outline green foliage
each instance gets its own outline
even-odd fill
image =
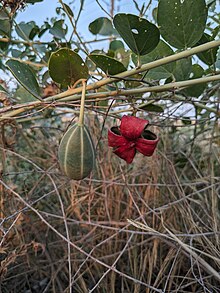
[[[65,87],[67,86],[71,86],[72,85],[80,79],[87,79],[88,77],[88,68],[79,55],[75,52],[67,48],[62,48],[57,51],[52,53],[50,58],[49,61],[49,73],[52,79],[56,82],[60,84]]]
[[[115,40],[111,41],[111,42],[109,46],[109,49],[115,51],[117,51],[119,49],[124,49],[124,43],[122,41],[118,40]]]
[[[68,16],[74,17],[74,14],[72,10],[69,5],[68,5],[64,3],[63,2],[64,7],[64,11],[68,11],[66,12],[70,15]]]
[[[205,0],[188,0],[184,1],[180,0],[159,0],[157,19],[160,30],[162,36],[170,45],[179,49],[183,49],[195,45],[199,40],[204,32],[208,13],[206,5]]]
[[[217,68],[220,68],[220,50],[218,49],[217,57],[215,65]]]
[[[15,10],[0,4],[0,130],[0,165],[1,241],[0,292],[147,292],[218,292],[220,278],[218,235],[219,227],[219,162],[220,150],[219,127],[219,83],[220,79],[219,20],[220,2],[213,0],[203,0],[93,1],[59,1],[54,12],[48,11],[48,16],[43,23],[19,20],[21,5]],[[107,146],[108,129],[115,125],[120,125],[122,115],[132,115],[150,121],[147,127],[160,137],[157,150],[152,158],[147,158],[137,153],[132,165],[128,166],[118,159]],[[27,0],[25,8],[32,4],[39,8],[49,1]],[[119,134],[119,145],[132,147],[133,141],[122,141]],[[76,122],[83,108],[85,126]],[[88,24],[89,15],[95,17],[97,11],[97,18]],[[6,2],[17,4],[23,1],[10,0]],[[86,79],[87,83],[82,86],[81,79]],[[127,3],[132,14],[127,14]],[[91,136],[96,144],[91,143]]]
[[[140,109],[145,111],[150,112],[163,113],[164,111],[163,107],[159,105],[155,104],[143,104],[139,106]]]
[[[10,37],[11,33],[11,22],[9,18],[9,16],[7,12],[3,10],[0,10],[0,36],[3,36]],[[1,42],[0,43],[0,49],[4,51],[5,50],[6,50],[8,46],[6,46],[8,45]]]
[[[176,81],[178,81],[187,80],[190,76],[191,71],[192,67],[192,62],[191,58],[186,58],[177,61],[176,64],[175,71],[174,69],[173,75]]]
[[[16,60],[8,60],[6,63],[6,65],[11,72],[14,76],[25,89],[29,92],[35,97],[39,99],[40,97],[40,88],[36,79],[36,77],[32,69],[26,64]]]
[[[37,33],[39,29],[34,21],[27,22],[29,23],[22,22],[16,25],[15,30],[19,37],[20,37],[25,40],[33,40],[34,37]]]
[[[65,39],[66,34],[67,32],[67,28],[62,27],[64,26],[64,20],[59,20],[57,21],[53,24],[53,25],[49,30],[49,31],[55,38],[60,39]]]
[[[0,83],[0,92],[8,93],[6,92],[8,92]]]
[[[210,49],[210,50],[198,53],[197,55],[201,61],[202,61],[206,64],[210,66],[214,64],[216,61],[218,48],[212,48],[214,49]],[[201,38],[197,43],[196,45],[199,45],[207,43],[213,40],[213,38],[209,35],[206,33],[204,33]]]
[[[42,0],[26,0],[26,3],[34,4],[40,2],[44,1]]]
[[[115,59],[112,58],[105,55],[97,54],[90,54],[89,57],[93,62],[107,74],[111,75],[115,75],[122,72],[126,70],[126,69],[123,64]]]
[[[112,23],[108,18],[104,17],[99,17],[101,18],[98,18],[91,23],[89,25],[89,30],[92,34],[97,35],[97,34],[101,35],[106,36],[112,35],[117,33],[114,28],[113,29]]]
[[[14,94],[14,96],[15,98],[18,103],[26,103],[31,102],[35,100],[35,97],[28,91],[23,87],[21,86],[19,86],[16,90]]]
[[[140,57],[141,64],[145,64],[162,58],[174,54],[173,50],[165,42],[161,40],[157,46],[153,51],[146,55]],[[146,75],[147,78],[158,79],[163,79],[167,78],[171,76],[175,69],[176,64],[177,63],[174,62],[167,64],[150,70]],[[136,66],[138,63],[138,57],[134,55],[133,55],[132,59]]]
[[[0,19],[0,35],[10,37],[11,31],[11,25],[8,19]]]
[[[185,94],[188,96],[194,97],[198,97],[202,94],[206,87],[206,84],[203,84],[199,85],[195,85],[184,90]],[[197,64],[193,64],[192,66],[192,70],[189,81],[190,80],[194,80],[192,79],[203,77],[205,73],[203,68],[199,65]]]
[[[152,51],[157,45],[159,41],[160,36],[160,32],[156,26],[145,19],[131,14],[127,14],[119,13],[121,14],[116,14],[113,20],[114,25],[120,35],[132,51],[137,55],[144,55]]]

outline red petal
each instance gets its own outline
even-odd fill
[[[135,143],[128,140],[124,137],[120,135],[120,131],[118,127],[112,127],[111,130],[108,131],[108,144],[109,146],[114,147],[114,153],[118,156],[123,159],[128,163],[130,164],[132,162],[136,152],[135,147]]]
[[[140,137],[146,126],[148,125],[149,121],[132,116],[126,116],[126,115],[122,117],[121,121],[120,130],[122,135],[131,140],[134,140]]]
[[[127,139],[124,137],[118,134],[115,134],[117,133],[115,132],[120,133],[120,131],[118,127],[113,127],[109,130],[108,131],[108,145],[111,147],[117,147],[123,145],[127,145],[125,144],[129,143]]]
[[[143,155],[148,156],[152,156],[155,149],[159,140],[157,136],[153,133],[149,131],[144,131],[141,138],[139,138],[136,142],[136,150],[143,154]],[[146,137],[148,138],[143,138]]]
[[[136,153],[136,151],[133,145],[133,143],[132,143],[125,145],[121,146],[114,150],[114,153],[122,159],[126,161],[128,164],[132,163],[134,157]]]

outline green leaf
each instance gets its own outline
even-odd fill
[[[43,0],[26,0],[26,3],[34,4],[38,2],[43,2]]]
[[[105,55],[97,54],[90,54],[89,57],[93,62],[107,74],[111,75],[115,75],[124,71],[126,71],[126,69],[122,63],[112,58]]]
[[[98,18],[89,24],[89,30],[92,34],[96,35],[98,34],[106,36],[114,34],[116,34],[116,32],[112,25],[112,21],[105,17],[101,17],[99,18]]]
[[[55,22],[52,28],[49,29],[49,32],[56,38],[61,39],[65,39],[65,36],[67,32],[67,28],[65,29],[63,28],[64,20],[59,20]]]
[[[49,73],[51,78],[56,82],[60,84],[65,87],[66,86],[70,86],[80,79],[87,79],[88,77],[88,68],[80,56],[75,52],[67,48],[62,48],[57,51],[52,53],[49,60]]]
[[[176,81],[178,81],[187,80],[190,76],[190,75],[192,68],[192,61],[190,57],[188,58],[186,58],[176,61],[176,65],[175,69],[173,73],[174,76]]]
[[[122,63],[127,69],[128,66],[130,61],[131,51],[129,50],[125,50],[123,42],[119,40],[113,40],[110,44],[108,54],[106,54],[110,57],[114,58],[118,61]]]
[[[216,0],[206,0],[206,2],[208,9],[212,11],[213,13],[216,7]]]
[[[9,43],[8,42],[4,42],[0,41],[0,51],[4,52],[7,51],[8,47],[9,47]],[[1,64],[1,61],[0,63]],[[0,67],[1,69],[1,66]]]
[[[44,53],[48,52],[48,47],[46,45],[42,44],[34,44],[33,46],[36,51],[40,53]]]
[[[40,28],[36,25],[31,31],[29,37],[30,40],[33,40],[36,35],[39,34],[40,30]]]
[[[38,83],[34,74],[32,70],[27,64],[20,62],[16,60],[8,60],[6,63],[6,65],[11,72],[19,83],[29,92],[35,97],[39,99],[40,99],[40,89]]]
[[[39,31],[38,36],[39,38],[43,36],[43,33],[44,35],[46,31],[47,33],[47,29],[48,31],[51,27],[51,26],[47,21],[43,23],[45,24],[43,25],[42,25]]]
[[[194,97],[198,97],[202,94],[206,87],[206,84],[201,84],[197,85],[194,85],[183,90],[184,93],[188,96]],[[195,63],[192,67],[192,71],[190,75],[190,79],[188,80],[192,80],[198,78],[202,78],[200,77],[204,76],[204,70],[200,65],[196,64]]]
[[[158,7],[155,7],[152,12],[152,15],[155,22],[157,22],[157,19]]]
[[[72,17],[74,16],[72,9],[69,7],[70,6],[64,3],[63,4],[64,6],[69,15]]]
[[[121,14],[116,14],[113,20],[114,26],[128,46],[136,55],[144,55],[152,51],[158,44],[160,36],[159,30],[156,26],[145,19],[131,14],[125,14],[119,13]]]
[[[7,11],[1,10],[0,11],[0,20],[6,20],[6,18],[9,22],[9,15],[5,12]]]
[[[210,66],[216,62],[217,55],[218,49],[218,47],[216,47],[203,52],[197,53],[197,55],[201,61],[202,61],[206,64]],[[204,33],[201,38],[197,43],[196,46],[204,44],[213,40],[211,36],[205,33]]]
[[[217,58],[215,65],[219,70],[220,68],[220,49],[218,49]]]
[[[207,14],[208,13],[205,1],[206,0],[159,0],[158,11],[157,17],[158,23],[162,37],[171,45],[177,48],[182,49],[195,45],[200,39],[205,29]]]
[[[108,50],[108,52],[103,54],[106,55],[106,56],[114,58],[115,56],[115,52],[111,50]]]
[[[26,103],[31,102],[35,100],[35,97],[28,92],[24,87],[20,87],[20,85],[16,90],[14,94],[14,98],[15,97],[17,102],[20,103]]]
[[[145,64],[170,55],[174,54],[173,50],[165,42],[161,40],[158,45],[153,51],[146,55],[140,57],[141,64]],[[175,69],[176,63],[177,62],[174,62],[152,69],[146,74],[146,78],[157,79],[165,79],[171,76]],[[138,62],[138,60],[137,56],[132,56],[132,59],[136,66]]]
[[[0,35],[10,37],[11,29],[11,25],[8,19],[3,19],[1,20],[0,21]]]
[[[123,48],[120,48],[116,50],[115,53],[115,59],[116,59],[123,64],[125,68],[127,68],[129,64],[130,60],[131,52],[129,49],[128,51]]]
[[[183,116],[182,119],[182,123],[186,125],[191,125],[192,123],[191,119],[189,118],[191,117]]]
[[[109,49],[113,51],[115,51],[122,48],[123,49],[124,49],[124,45],[122,41],[118,40],[115,40],[111,41],[111,42],[109,46]]]
[[[30,38],[31,31],[35,28],[36,25],[34,21],[32,21],[27,23],[23,22],[20,22],[20,23],[16,25],[15,30],[18,35],[19,36],[23,39],[25,40],[29,40]]]
[[[0,92],[8,93],[8,92],[0,83]]]
[[[19,58],[22,53],[23,52],[17,49],[11,49],[11,54],[13,58]]]
[[[164,111],[163,107],[155,104],[144,104],[139,106],[140,109],[148,112],[152,112],[163,113]]]
[[[124,81],[125,87],[128,88],[134,88],[132,89],[139,87],[141,83],[140,83],[142,80],[142,74],[138,73],[140,74],[135,74],[131,76],[130,75],[131,80],[127,79],[129,80]],[[141,93],[139,94],[134,95],[137,97],[138,96],[142,97],[142,94]]]

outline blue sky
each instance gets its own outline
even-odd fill
[[[18,23],[23,21],[26,22],[34,20],[38,25],[42,25],[46,19],[51,17],[56,16],[56,7],[60,7],[59,1],[54,0],[45,0],[42,2],[40,2],[33,5],[28,5],[23,11],[19,11],[16,20]],[[85,0],[84,8],[81,15],[78,25],[78,30],[83,37],[87,40],[92,40],[96,37],[90,33],[88,29],[88,25],[97,18],[103,16],[107,16],[103,10],[99,6],[95,0]],[[115,0],[115,13],[121,12],[132,13],[137,13],[137,11],[132,0]],[[64,1],[64,3],[69,4],[75,15],[79,14],[78,13],[80,4],[80,0],[70,1]],[[109,11],[109,7],[104,3],[110,3],[111,1],[104,0],[99,0],[100,4],[107,10]],[[138,5],[141,7],[143,3],[149,3],[145,0],[137,0]],[[48,34],[43,38],[46,42],[45,37],[52,39],[52,37]]]
[[[47,18],[49,19],[54,16],[56,16],[56,8],[60,7],[60,3],[56,0],[45,0],[42,2],[36,3],[33,5],[29,4],[23,11],[19,11],[16,20],[18,23],[23,21],[26,22],[33,20],[39,25],[42,25]],[[77,30],[83,38],[85,40],[92,40],[96,37],[90,33],[88,29],[88,25],[93,21],[99,17],[103,16],[107,16],[103,10],[99,7],[98,2],[108,11],[111,9],[106,5],[112,1],[108,0],[84,0],[84,8],[81,14],[80,20],[78,24]],[[135,7],[134,0],[114,0],[115,4],[115,14],[119,12],[138,14],[137,10]],[[82,0],[62,0],[67,4],[69,4],[75,15],[79,14],[78,13],[80,4]],[[139,7],[142,7],[143,3],[146,5],[151,1],[149,0],[136,0],[136,3],[138,3]],[[46,33],[43,37],[42,41],[49,41],[52,39],[52,35]],[[150,22],[152,19],[152,11],[148,11],[146,17]],[[158,4],[158,0],[152,0],[153,6],[154,7]],[[67,24],[69,28],[69,36],[71,33],[71,27],[67,20]],[[216,10],[219,11],[219,5],[217,5]],[[207,3],[211,0],[206,0]],[[99,46],[102,46],[101,42]],[[102,47],[98,48],[102,50]],[[99,38],[102,36],[98,36]]]

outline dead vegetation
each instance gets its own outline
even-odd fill
[[[193,125],[184,127],[181,131],[168,128],[160,129],[161,139],[157,153],[150,159],[137,154],[133,165],[127,165],[120,160],[107,148],[106,128],[98,147],[97,166],[92,178],[81,181],[69,181],[60,173],[56,158],[58,142],[62,134],[58,124],[49,124],[42,120],[39,127],[24,123],[22,127],[13,125],[14,142],[7,146],[3,137],[1,147],[1,246],[0,257],[1,293],[42,292],[116,292],[219,292],[220,282],[220,249],[219,244],[220,230],[219,207],[219,143],[216,138],[216,132],[212,132],[204,148],[205,135],[196,139],[190,135]],[[95,137],[99,137],[101,127],[95,119],[91,131]],[[108,119],[107,124],[112,123],[112,119]],[[12,130],[7,127],[6,132]]]

